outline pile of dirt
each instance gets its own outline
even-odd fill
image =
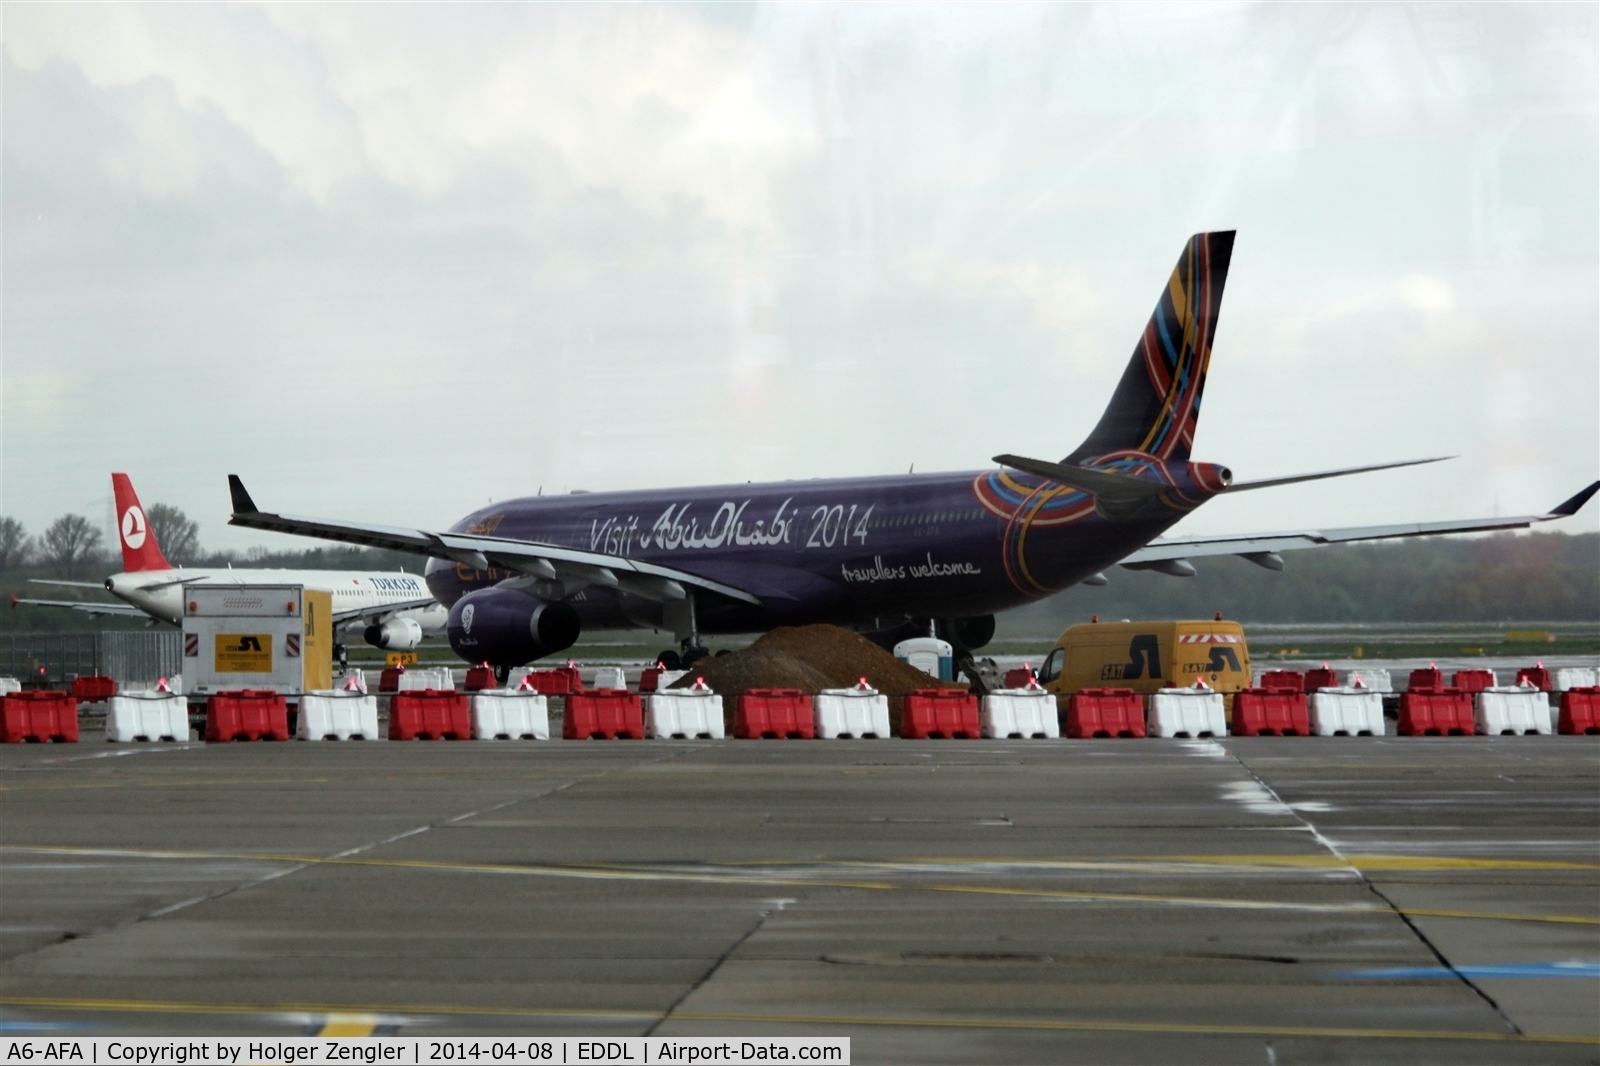
[[[853,688],[863,676],[873,688],[889,697],[890,716],[896,736],[904,696],[912,691],[934,688],[968,688],[964,683],[942,682],[895,658],[881,647],[850,631],[827,624],[774,629],[745,649],[732,654],[701,660],[673,688],[692,686],[696,677],[703,677],[709,688],[723,696],[724,712],[730,729],[738,696],[754,688],[794,688],[814,696],[824,688]]]
[[[764,688],[797,689],[812,695],[824,688],[834,687],[828,678],[805,662],[786,653],[752,646],[728,655],[704,659],[693,665],[686,676],[673,683],[672,688],[688,688],[701,676],[714,692],[724,695],[724,707],[731,713],[735,697],[751,689]]]

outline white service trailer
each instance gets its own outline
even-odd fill
[[[330,593],[292,585],[227,586],[206,584],[184,586],[183,643],[185,688],[190,695],[201,696],[245,689],[270,690],[295,698],[307,691],[330,688],[333,631]]]

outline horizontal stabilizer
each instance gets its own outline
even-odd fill
[[[24,598],[12,594],[9,599],[13,609],[23,606],[39,606],[75,610],[92,616],[148,617],[146,612],[129,604],[79,601],[58,601]]]
[[[995,462],[1049,479],[1094,495],[1098,512],[1109,521],[1126,521],[1150,501],[1168,489],[1168,485],[1148,481],[1117,472],[1093,469],[1011,455],[1001,455],[993,458]]]
[[[1350,475],[1360,473],[1434,463],[1453,458],[1455,456],[1447,456],[1415,460],[1411,460],[1332,470],[1275,478],[1233,483],[1224,488],[1221,492],[1229,493]]]

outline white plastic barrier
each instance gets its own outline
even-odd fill
[[[1560,668],[1555,671],[1554,684],[1554,690],[1563,692],[1575,688],[1586,688],[1595,687],[1600,681],[1597,677],[1600,672],[1593,668]]]
[[[21,691],[22,687],[20,681],[13,677],[0,677],[0,697],[8,693]]]
[[[688,675],[689,671],[683,670],[665,670],[658,676],[657,683],[657,691],[661,691],[666,689],[675,682]]]
[[[317,690],[303,695],[300,702],[296,735],[298,739],[308,741],[364,739],[378,741],[377,697],[354,690]]]
[[[1554,722],[1548,694],[1531,686],[1489,688],[1474,694],[1474,716],[1475,730],[1479,735],[1526,734],[1553,734]]]
[[[650,694],[646,700],[645,734],[646,738],[699,738],[722,739],[726,736],[723,715],[722,697],[702,686]]]
[[[825,689],[813,698],[814,732],[818,739],[855,738],[871,737],[888,739],[891,735],[887,697],[864,685],[843,689]]]
[[[983,697],[980,706],[981,735],[986,738],[1060,738],[1056,698],[1053,694],[1041,688],[997,689]]]
[[[1348,688],[1355,688],[1371,692],[1386,694],[1393,692],[1391,673],[1388,669],[1365,667],[1349,671],[1344,684]]]
[[[596,689],[623,690],[627,688],[624,671],[619,667],[599,667],[594,670],[594,676],[591,688]]]
[[[168,740],[185,741],[191,739],[187,703],[180,694],[147,690],[142,692],[126,692],[106,700],[105,736],[107,741],[119,742]]]
[[[518,739],[549,740],[548,698],[530,689],[513,689],[480,690],[472,695],[470,705],[473,738],[479,740]]]
[[[431,690],[453,691],[455,687],[453,673],[449,668],[422,668],[420,669],[409,669],[399,675],[397,683],[397,691]]]
[[[1205,736],[1224,737],[1228,735],[1225,704],[1222,694],[1208,688],[1170,688],[1159,690],[1150,697],[1147,715],[1147,734],[1153,737],[1176,737],[1183,736],[1194,738]]]
[[[1345,687],[1341,688],[1323,688],[1308,696],[1308,712],[1311,731],[1315,736],[1356,735],[1384,736],[1386,732],[1382,692],[1376,689]]]

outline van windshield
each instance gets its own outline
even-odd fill
[[[1038,675],[1038,680],[1041,684],[1050,682],[1060,675],[1065,653],[1063,648],[1056,647],[1049,655],[1043,664]]]

